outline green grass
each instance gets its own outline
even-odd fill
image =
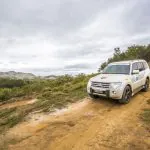
[[[144,111],[142,115],[142,119],[146,124],[150,125],[150,109],[144,109]]]
[[[142,114],[141,115],[142,122],[143,120],[149,127],[150,129],[150,108],[145,108],[147,109],[144,109]],[[148,102],[147,103],[150,105],[150,99],[146,101]]]

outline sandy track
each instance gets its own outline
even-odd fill
[[[21,106],[31,104],[35,102],[37,100],[35,99],[29,99],[31,100],[26,100],[18,101],[10,103],[5,103],[7,104],[0,105],[0,110],[8,108],[12,108]]]
[[[14,144],[9,145],[9,149],[16,150],[34,150],[32,149],[41,150],[72,150],[94,150],[125,149],[140,149],[145,150],[150,149],[150,133],[146,130],[144,126],[138,117],[141,112],[143,108],[148,107],[147,100],[150,99],[150,92],[146,93],[141,93],[133,97],[130,103],[126,105],[121,105],[112,100],[100,99],[96,101],[92,101],[91,99],[86,99],[82,101],[72,105],[67,109],[62,110],[61,112],[57,112],[50,115],[38,114],[32,114],[28,117],[28,121],[20,124],[13,128],[9,131],[7,136],[15,139],[19,141]]]

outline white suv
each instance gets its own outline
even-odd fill
[[[90,79],[87,86],[87,91],[89,95],[93,98],[95,98],[98,96],[103,96],[108,97],[114,99],[118,99],[120,103],[128,103],[133,95],[141,90],[146,91],[149,89],[150,75],[150,70],[148,65],[146,61],[144,60],[131,60],[129,61],[125,61],[115,62],[110,64],[98,75]]]

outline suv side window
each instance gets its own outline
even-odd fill
[[[138,68],[140,72],[144,70],[145,70],[144,66],[142,62],[138,62]]]
[[[138,66],[137,63],[133,63],[132,66],[132,73],[133,71],[134,70],[138,70]]]
[[[147,69],[148,68],[148,64],[145,62],[143,62],[144,68]]]

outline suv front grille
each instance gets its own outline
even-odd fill
[[[109,89],[110,85],[110,83],[105,83],[107,82],[103,83],[105,82],[92,82],[91,86],[92,84],[92,87],[97,87]]]

